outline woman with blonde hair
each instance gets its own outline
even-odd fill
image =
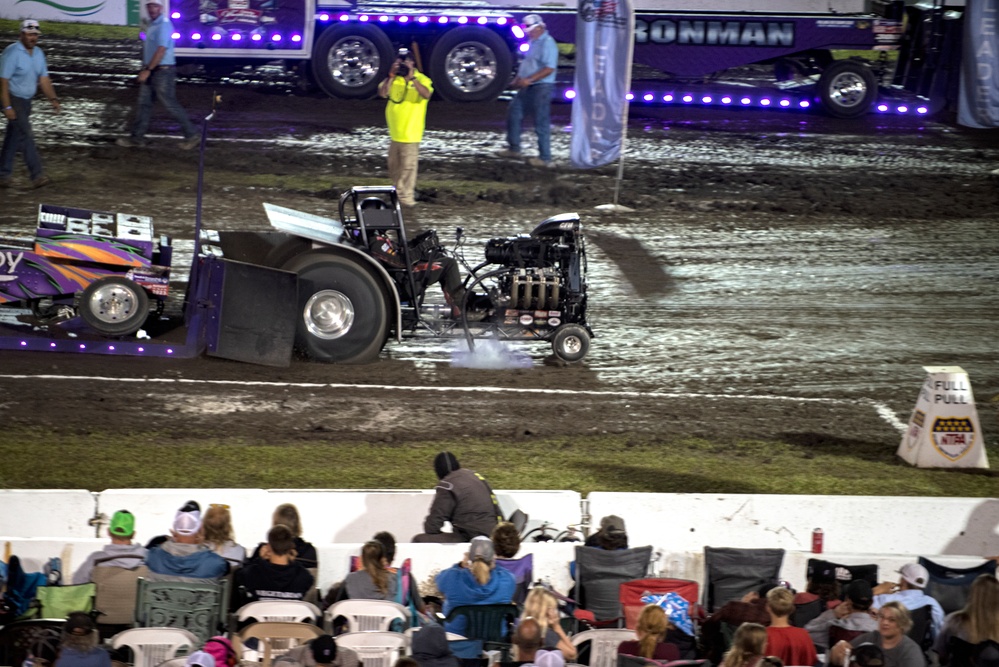
[[[743,623],[736,630],[731,647],[725,654],[720,667],[756,667],[763,659],[765,655],[767,640],[766,628],[762,625],[755,623]]]
[[[227,560],[231,569],[241,566],[246,558],[246,549],[234,541],[234,534],[229,506],[222,504],[211,504],[202,519],[204,542],[210,549]]]
[[[272,525],[283,525],[288,527],[294,537],[295,559],[302,566],[308,568],[317,568],[318,564],[315,546],[301,538],[302,526],[300,516],[296,506],[290,503],[285,503],[278,506],[273,513]],[[252,558],[260,558],[260,551],[265,543],[261,543],[253,553]]]
[[[622,641],[618,648],[618,654],[632,655],[658,661],[672,661],[681,659],[680,649],[675,645],[664,641],[667,632],[671,625],[663,608],[657,605],[649,604],[643,608],[637,621],[635,632],[637,640]]]
[[[483,535],[472,539],[469,550],[461,562],[440,572],[435,579],[438,590],[445,596],[442,612],[447,616],[455,607],[475,605],[510,604],[516,588],[515,579],[511,573],[495,566],[495,551],[491,540]],[[445,624],[446,631],[462,634],[465,630],[466,620],[463,616]]]
[[[536,586],[530,590],[525,600],[520,622],[531,617],[539,624],[543,648],[556,649],[561,651],[566,661],[573,661],[576,657],[576,649],[562,627],[560,621],[557,599],[549,590],[541,586]]]
[[[981,574],[971,585],[967,602],[964,608],[950,614],[946,617],[942,628],[933,645],[933,651],[939,655],[941,664],[947,664],[951,659],[952,648],[950,639],[955,638],[974,645],[989,640],[999,642],[999,580],[993,574]]]

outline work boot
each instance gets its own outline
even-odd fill
[[[44,174],[42,174],[37,178],[32,181],[32,188],[35,189],[43,187],[51,183],[52,182],[50,177]]]
[[[497,152],[496,155],[499,157],[519,159],[523,157],[522,152],[510,149],[506,149]]]
[[[196,135],[193,135],[184,139],[180,144],[181,150],[189,150],[197,146],[200,142],[200,136]]]
[[[114,142],[117,146],[129,148],[138,147],[141,145],[136,141],[130,137],[120,137]]]
[[[531,157],[526,161],[529,166],[540,168],[554,168],[555,164],[553,161],[545,161],[537,157]]]

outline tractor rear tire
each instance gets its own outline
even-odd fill
[[[385,294],[377,278],[368,270],[357,262],[347,258],[326,254],[310,254],[297,257],[286,264],[284,269],[298,274],[298,306],[296,324],[295,347],[301,354],[315,361],[330,363],[358,364],[373,361],[379,354],[387,338],[388,330],[388,308]]]

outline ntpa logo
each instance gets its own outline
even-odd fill
[[[952,461],[956,461],[966,454],[972,447],[974,440],[974,429],[971,419],[964,417],[938,417],[934,421],[931,433],[935,448],[944,456]]]
[[[94,15],[102,11],[106,7],[107,1],[95,2],[84,0],[70,0],[63,2],[55,2],[52,0],[18,0],[16,4],[28,7],[41,5],[53,9],[71,18],[76,18]]]

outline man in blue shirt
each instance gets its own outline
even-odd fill
[[[140,88],[137,117],[130,136],[119,138],[116,143],[126,148],[145,145],[145,136],[151,117],[154,103],[158,99],[172,116],[179,122],[184,132],[184,139],[181,143],[181,148],[187,150],[198,144],[199,137],[196,129],[176,98],[176,61],[174,53],[173,25],[164,13],[162,0],[147,0],[146,5],[150,20],[142,53],[142,68],[137,76]]]
[[[512,85],[518,91],[510,103],[507,119],[507,135],[508,149],[499,152],[500,157],[521,158],[521,128],[524,115],[533,116],[538,142],[539,155],[528,159],[527,163],[536,167],[553,167],[550,146],[550,109],[556,74],[558,55],[557,43],[547,31],[541,15],[536,14],[525,15],[522,25],[530,40],[529,48]]]
[[[44,54],[37,44],[41,33],[39,23],[31,18],[22,22],[19,41],[8,46],[0,57],[0,106],[7,121],[7,127],[0,155],[0,188],[9,188],[16,154],[23,153],[33,187],[37,188],[51,183],[50,178],[44,174],[41,160],[36,148],[30,121],[32,101],[39,86],[58,114],[61,108],[50,79]]]
[[[929,582],[929,574],[925,567],[916,563],[908,563],[899,570],[900,578],[897,584],[892,582],[881,583],[874,587],[873,609],[877,609],[892,601],[898,601],[910,611],[926,606],[930,607],[931,621],[931,635],[934,640],[942,628],[945,616],[941,606],[937,600],[926,594],[923,590]]]

